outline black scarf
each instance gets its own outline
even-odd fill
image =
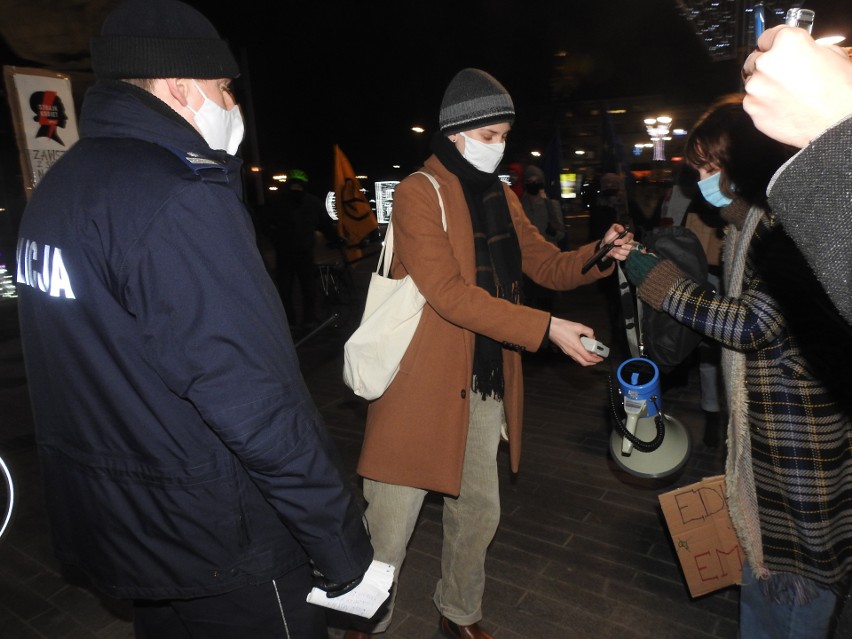
[[[459,179],[471,217],[475,248],[476,284],[494,296],[519,305],[522,300],[522,272],[520,247],[511,218],[503,187],[496,173],[486,173],[477,169],[460,154],[454,144],[445,135],[437,134],[433,137],[431,148],[442,164]],[[499,342],[478,333],[475,339],[472,388],[485,399],[489,394],[501,400],[505,389],[502,360],[502,346]]]

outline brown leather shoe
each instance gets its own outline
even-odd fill
[[[440,619],[440,629],[443,634],[450,639],[494,639],[494,637],[479,627],[477,623],[466,626],[459,625],[442,616]]]
[[[343,639],[371,639],[373,635],[361,631],[353,630],[348,630],[344,635]]]

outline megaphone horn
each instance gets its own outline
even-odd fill
[[[633,475],[646,478],[659,478],[674,474],[682,468],[688,458],[691,446],[690,438],[684,426],[676,419],[663,413],[660,408],[660,380],[658,367],[648,358],[633,358],[622,363],[617,370],[617,378],[620,392],[623,397],[624,420],[616,413],[616,426],[610,436],[610,451],[615,462],[624,470]]]

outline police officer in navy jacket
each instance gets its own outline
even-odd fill
[[[335,595],[358,583],[371,561],[372,552],[359,509],[321,417],[304,384],[281,302],[258,253],[251,220],[241,201],[240,162],[235,156],[244,131],[241,113],[229,86],[239,71],[232,53],[206,17],[177,0],[129,0],[116,7],[92,42],[92,63],[98,82],[88,91],[82,108],[81,138],[46,174],[34,192],[20,225],[17,275],[21,331],[55,549],[59,559],[84,570],[96,586],[112,596],[135,599],[135,621],[138,637],[327,637],[322,609],[304,602],[311,585],[317,581]]]

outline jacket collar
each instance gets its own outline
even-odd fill
[[[98,81],[85,95],[81,116],[81,137],[131,138],[154,143],[172,152],[194,172],[210,169],[217,169],[229,175],[238,172],[242,162],[224,151],[211,149],[201,135],[182,117],[162,101],[147,91],[123,81]]]

